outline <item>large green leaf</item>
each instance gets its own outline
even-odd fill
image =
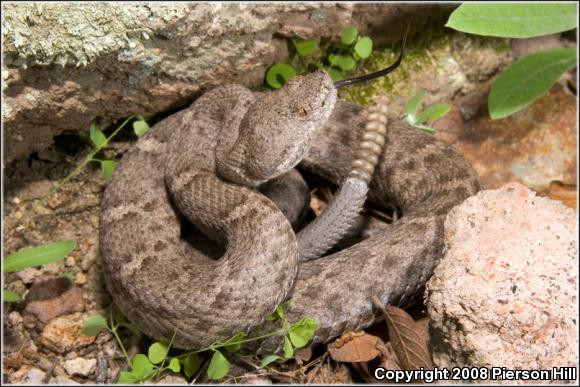
[[[506,4],[498,3],[465,3],[459,6],[451,15],[446,26],[463,32],[481,35],[511,38],[525,38],[556,33],[572,29],[577,26],[577,4],[539,3],[531,3]]]
[[[576,48],[557,48],[536,53],[523,58],[514,63],[497,78],[491,89],[488,102],[490,116],[494,119],[503,118],[521,109],[546,92],[558,79],[564,72],[576,66]]]
[[[73,251],[76,245],[75,241],[69,241],[71,240],[48,244],[25,249],[12,254],[4,259],[3,264],[3,272],[12,272],[21,270],[30,267],[38,266],[59,260],[65,257]]]

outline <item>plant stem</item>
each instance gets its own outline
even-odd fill
[[[102,145],[96,147],[88,154],[83,162],[73,170],[74,171],[60,181],[41,199],[40,204],[43,205],[45,204],[47,199],[56,192],[66,183],[74,177],[79,174],[82,169],[90,162],[94,160],[93,158],[101,149],[105,147],[114,136],[116,136],[119,131],[124,128],[127,123],[135,117],[129,116],[107,139]]]
[[[126,360],[129,367],[132,368],[132,365],[128,355],[124,346],[117,332],[116,326],[112,326],[109,330],[114,336],[119,345],[120,348]]]
[[[187,352],[183,354],[176,356],[178,358],[186,357],[192,354],[195,354],[224,347],[227,345],[233,345],[242,344],[253,341],[259,340],[278,335],[284,334],[284,328],[276,331],[260,336],[247,339],[235,342],[227,343],[212,344],[208,346],[198,350]]]

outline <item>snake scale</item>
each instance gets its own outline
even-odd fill
[[[384,138],[385,150],[378,159],[368,198],[381,206],[393,205],[404,215],[385,229],[352,246],[319,259],[299,260],[298,239],[289,220],[270,199],[259,192],[269,178],[280,183],[291,180],[292,168],[299,162],[301,167],[338,185],[352,173],[353,158],[361,156],[359,144],[367,123],[367,114],[361,106],[338,100],[330,78],[321,72],[293,78],[283,89],[268,93],[256,93],[238,85],[220,86],[204,94],[189,107],[160,121],[125,154],[103,196],[100,224],[101,255],[106,285],[119,309],[148,336],[168,340],[175,331],[174,345],[180,348],[198,348],[257,325],[285,299],[287,320],[293,322],[307,315],[320,323],[313,342],[325,342],[347,330],[364,328],[377,319],[371,299],[375,294],[385,304],[407,305],[418,295],[443,251],[443,221],[449,210],[480,189],[479,178],[467,161],[449,145],[399,122],[390,122]],[[308,191],[298,187],[286,198],[296,201],[308,200]]]

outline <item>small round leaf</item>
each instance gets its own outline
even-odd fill
[[[215,351],[213,355],[207,370],[207,374],[210,379],[214,380],[218,380],[224,377],[229,371],[230,366],[229,362],[225,356],[219,351]]]
[[[140,380],[146,377],[154,368],[154,366],[144,354],[138,354],[133,357],[132,363],[132,371],[131,371],[133,375]]]
[[[297,51],[300,56],[307,56],[313,52],[317,47],[317,42],[314,40],[302,40],[298,41],[293,41],[295,47]]]
[[[360,58],[365,59],[369,57],[372,51],[373,46],[373,42],[370,38],[365,36],[366,37],[361,38],[355,45],[354,49],[356,53]]]
[[[308,343],[315,333],[318,327],[318,324],[316,320],[308,318],[303,318],[297,323],[292,325],[289,329],[289,336],[292,343],[294,347],[299,348],[304,347]]]
[[[90,126],[90,138],[94,145],[99,148],[105,146],[107,142],[107,138],[106,137],[100,128],[93,122]]]
[[[332,80],[335,82],[342,80],[343,78],[342,74],[337,70],[331,67],[326,69]]]
[[[134,132],[138,137],[141,137],[148,132],[150,128],[148,124],[145,120],[141,119],[133,122],[133,126]]]
[[[159,342],[155,342],[149,347],[148,354],[149,360],[154,364],[158,364],[160,363],[166,358],[168,350],[167,345],[163,343]]]
[[[170,370],[176,373],[180,372],[181,368],[180,364],[178,359],[174,357],[170,361],[168,367]]]
[[[108,329],[108,325],[105,318],[99,314],[92,314],[86,321],[82,329],[82,333],[86,336],[95,336],[99,334],[103,330]]]
[[[341,40],[344,44],[348,45],[352,44],[355,40],[358,34],[358,32],[356,28],[352,26],[350,26],[342,30],[341,35]]]
[[[287,64],[281,63],[277,63],[269,68],[266,74],[266,81],[271,88],[278,89],[283,87],[286,82],[291,78],[296,75],[295,69],[291,66]]]
[[[109,160],[105,160],[101,161],[101,171],[103,179],[105,182],[109,182],[115,170],[117,165],[115,161]]]
[[[194,353],[189,355],[183,360],[184,370],[186,377],[190,378],[191,377],[198,371],[201,364],[201,361],[198,355],[199,354]]]
[[[338,65],[343,71],[347,71],[351,70],[355,67],[356,63],[356,61],[349,55],[340,55],[338,56],[337,57],[337,61]]]
[[[119,375],[119,377],[117,381],[118,384],[136,384],[140,382],[140,379],[135,376],[132,372],[122,371],[121,371]]]

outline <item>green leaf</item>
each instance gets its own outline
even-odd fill
[[[326,69],[332,80],[335,82],[342,80],[343,78],[342,74],[337,70],[331,67]]]
[[[289,329],[289,336],[291,341],[295,348],[299,348],[303,347],[308,343],[315,333],[318,327],[318,323],[316,320],[308,318],[302,318],[299,322],[292,325]]]
[[[499,119],[518,111],[550,89],[563,73],[576,66],[576,48],[557,48],[536,53],[523,58],[514,63],[499,76],[492,86],[488,101],[489,112],[493,119]]]
[[[274,354],[270,354],[262,358],[260,362],[260,367],[264,368],[265,367],[270,364],[278,360],[283,359],[279,356]]]
[[[373,46],[373,42],[370,38],[365,36],[366,37],[361,38],[355,45],[354,50],[355,52],[360,58],[365,59],[369,57],[372,51]]]
[[[125,371],[121,371],[119,375],[119,377],[117,381],[118,384],[136,384],[140,382],[141,380],[140,378],[136,377],[133,373]]]
[[[317,47],[317,43],[316,40],[293,40],[294,45],[297,51],[300,56],[307,56],[313,52]]]
[[[338,65],[343,71],[347,71],[352,69],[356,66],[356,61],[349,55],[338,55],[337,57],[337,61]]]
[[[95,147],[99,148],[105,146],[107,142],[107,138],[106,137],[100,128],[93,122],[90,126],[90,138]]]
[[[246,337],[246,333],[242,332],[239,332],[224,343],[225,348],[228,352],[233,353],[239,351],[241,348],[243,343],[241,341]]]
[[[17,302],[21,300],[20,296],[16,293],[12,291],[7,289],[3,289],[3,302]]]
[[[166,344],[159,342],[154,342],[149,348],[148,353],[148,357],[152,364],[158,364],[162,362],[167,356],[168,348]]]
[[[284,357],[288,359],[292,358],[292,357],[294,353],[294,349],[289,338],[286,335],[284,338],[284,345],[283,347]]]
[[[189,355],[183,360],[184,370],[186,377],[189,378],[191,377],[198,371],[201,364],[201,361],[197,353],[193,353]]]
[[[483,3],[463,3],[451,15],[446,26],[463,32],[481,35],[511,38],[526,38],[557,33],[575,28],[577,24],[577,4],[556,4],[547,2],[541,3],[534,3],[528,2],[517,4]]]
[[[287,64],[281,63],[277,63],[269,68],[266,74],[266,81],[271,88],[277,89],[281,88],[289,79],[296,75],[296,70],[291,66]]]
[[[435,104],[428,107],[421,112],[416,118],[415,122],[419,124],[429,123],[434,121],[442,117],[448,113],[452,109],[448,104]]]
[[[43,245],[25,249],[12,254],[4,259],[3,264],[3,271],[7,273],[21,270],[30,267],[39,266],[62,259],[71,253],[74,249],[76,245],[75,241],[68,240],[60,242]]]
[[[168,368],[172,371],[176,373],[180,372],[181,368],[178,358],[174,358],[176,357],[172,358],[171,359],[169,363]]]
[[[101,161],[101,170],[102,176],[105,181],[106,182],[110,181],[111,178],[115,170],[117,165],[115,161],[109,160],[105,160]]]
[[[141,380],[148,376],[150,372],[154,370],[154,366],[144,354],[138,354],[133,357],[132,363],[132,372],[133,376]]]
[[[342,30],[341,35],[341,40],[344,44],[348,45],[352,44],[355,40],[358,34],[358,32],[356,28],[352,26],[350,26]]]
[[[285,314],[284,307],[283,305],[279,305],[273,313],[266,317],[266,320],[269,321],[275,321],[280,318],[284,318]]]
[[[328,59],[329,63],[334,66],[338,66],[338,55],[333,54],[329,54]]]
[[[423,99],[427,94],[424,90],[419,90],[415,95],[408,100],[405,106],[405,111],[407,115],[413,116],[413,120],[414,120],[417,114],[418,108],[420,104]]]
[[[144,119],[139,119],[141,120],[134,121],[133,124],[134,133],[139,137],[141,137],[147,133],[150,129],[150,128],[148,124]]]
[[[83,334],[87,336],[95,336],[99,334],[103,330],[109,329],[108,328],[107,320],[99,314],[92,314],[86,321],[82,329]]]
[[[210,379],[214,380],[218,380],[224,377],[229,371],[230,365],[229,361],[225,357],[220,351],[215,351],[213,355],[207,370],[207,374]]]

